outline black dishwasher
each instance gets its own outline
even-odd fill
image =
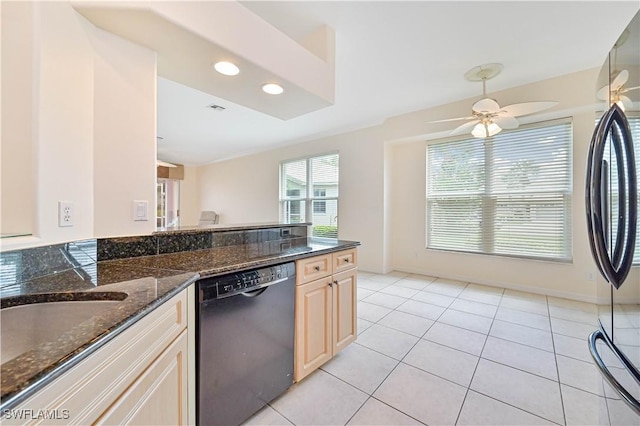
[[[281,394],[293,384],[295,276],[295,264],[291,262],[283,264],[205,279],[198,281],[197,344],[196,358],[197,366],[197,424],[202,425],[238,425],[247,419],[270,401]]]

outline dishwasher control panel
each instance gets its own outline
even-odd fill
[[[258,269],[250,270],[213,278],[202,280],[200,283],[200,287],[203,292],[203,298],[206,299],[227,297],[238,293],[242,293],[260,289],[283,279],[295,276],[295,263],[292,262]]]

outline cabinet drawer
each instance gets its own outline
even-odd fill
[[[183,330],[181,335],[175,340],[127,390],[95,424],[99,425],[124,424],[147,425],[188,425],[187,418],[186,402],[187,394],[187,331]]]
[[[332,258],[331,253],[327,255],[317,256],[305,259],[298,260],[296,263],[296,283],[301,284],[309,282],[331,275],[332,271]]]
[[[356,249],[349,249],[332,254],[333,262],[333,273],[336,273],[353,268],[357,266],[357,254]]]

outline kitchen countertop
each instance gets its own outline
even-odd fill
[[[289,226],[311,226],[312,222],[303,222],[294,224],[277,222],[257,222],[255,223],[223,224],[201,225],[191,226],[165,227],[159,228],[152,234],[157,235],[184,233],[192,233],[217,231],[234,231],[245,230],[262,229],[279,228]]]
[[[110,292],[120,292],[129,295],[123,300],[115,302],[113,308],[82,323],[53,340],[2,364],[0,368],[1,386],[1,398],[0,411],[12,408],[86,357],[148,313],[199,279],[259,267],[271,265],[359,246],[358,242],[346,241],[319,241],[309,238],[306,245],[290,247],[286,245],[275,248],[268,244],[247,244],[99,262],[20,283],[16,283],[8,294],[13,296],[1,299],[2,308],[18,305],[45,301],[82,300],[87,298],[108,299]]]

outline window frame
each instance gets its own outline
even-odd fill
[[[467,135],[427,140],[425,148],[425,232],[425,249],[429,251],[457,253],[472,255],[494,256],[557,263],[573,263],[573,235],[574,223],[573,219],[574,187],[573,171],[574,155],[574,134],[573,117],[564,117],[555,119],[523,124],[513,131],[517,132],[522,130],[549,127],[557,125],[566,124],[570,125],[570,133],[568,151],[569,155],[568,188],[563,194],[566,215],[565,222],[568,228],[564,227],[564,245],[568,244],[567,257],[552,257],[487,251],[486,246],[477,251],[456,249],[452,248],[429,247],[430,220],[429,195],[429,149],[430,145],[451,143],[468,139]],[[487,208],[485,204],[492,201],[482,199],[492,193],[485,188],[479,192],[474,191],[466,194],[480,198],[483,206],[483,211]],[[486,243],[484,229],[480,236],[482,245]],[[486,157],[483,162],[483,173],[486,169]],[[495,234],[495,228],[487,231],[491,235]],[[503,134],[510,132],[503,129]],[[491,210],[494,215],[497,209]]]
[[[340,155],[339,151],[331,151],[327,152],[284,160],[279,162],[279,215],[281,222],[288,223],[286,219],[287,202],[298,201],[304,204],[304,208],[300,210],[304,210],[304,221],[296,223],[308,223],[313,229],[313,214],[326,214],[327,208],[327,201],[335,201],[337,215],[339,218],[339,193],[340,181],[339,177],[337,187],[338,187],[337,196],[326,196],[326,188],[319,189],[324,192],[325,196],[316,195],[312,178],[313,171],[311,165],[313,160],[319,158],[336,155],[338,158],[338,176],[340,176]],[[286,194],[288,191],[283,184],[284,170],[285,164],[306,161],[306,171],[305,194],[300,193],[300,197],[291,197]],[[315,203],[322,203],[325,207],[323,213],[315,213],[314,209]],[[319,239],[324,239],[334,241],[339,238],[336,234],[336,238],[324,237],[313,237]],[[338,233],[340,225],[336,225]]]

